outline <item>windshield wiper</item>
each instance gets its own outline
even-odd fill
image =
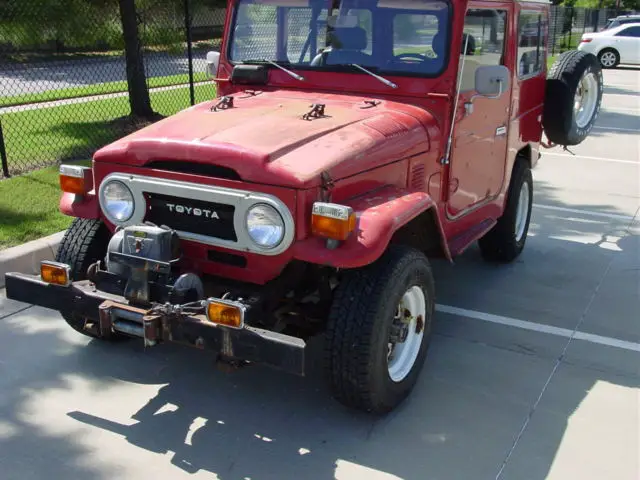
[[[265,59],[261,59],[257,60],[245,60],[241,63],[267,63],[272,65],[278,68],[286,73],[295,79],[301,81],[306,80],[300,75],[296,74],[296,73],[285,68],[274,61],[269,60]]]
[[[357,64],[349,64],[368,74],[388,86],[395,89],[398,88],[397,84],[396,84],[385,78],[375,74],[372,72],[361,66]]]

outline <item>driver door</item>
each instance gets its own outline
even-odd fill
[[[478,67],[486,65],[505,65],[506,38],[508,11],[504,9],[471,9],[466,13],[462,51],[467,45],[466,55],[460,55],[461,81],[451,152],[448,214],[451,218],[462,215],[479,204],[499,193],[503,182],[507,145],[507,135],[511,90],[510,84],[497,99],[476,96],[475,83],[475,72]]]

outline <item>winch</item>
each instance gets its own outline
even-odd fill
[[[123,296],[134,303],[145,303],[162,300],[152,298],[151,282],[171,287],[172,292],[182,300],[191,301],[201,300],[204,296],[204,291],[202,282],[198,276],[193,273],[184,273],[180,275],[175,268],[181,257],[180,238],[175,231],[166,226],[157,226],[148,222],[144,224],[128,226],[117,229],[108,245],[105,261],[107,272],[117,275],[127,280]]]

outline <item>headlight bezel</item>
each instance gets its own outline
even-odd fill
[[[99,190],[100,204],[102,211],[109,221],[116,225],[123,225],[130,221],[135,216],[136,210],[136,200],[135,195],[131,188],[124,182],[118,179],[111,179],[102,183]],[[120,219],[113,215],[111,211],[108,208],[108,202],[105,196],[105,191],[108,186],[114,184],[118,184],[129,194],[131,201],[131,211],[128,217],[123,219]]]
[[[245,211],[244,220],[244,228],[248,238],[252,242],[254,247],[264,251],[271,251],[277,248],[281,245],[285,238],[287,233],[287,226],[284,218],[279,209],[269,203],[264,202],[260,202],[249,206]],[[252,236],[249,224],[249,218],[253,210],[258,208],[264,208],[272,210],[280,221],[282,229],[282,232],[277,242],[269,246],[264,245],[260,243]]]

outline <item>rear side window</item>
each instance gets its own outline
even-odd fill
[[[542,71],[546,60],[546,51],[545,47],[546,31],[546,20],[544,15],[540,12],[528,11],[521,11],[518,20],[518,75],[520,78],[532,76]]]
[[[631,26],[633,27],[628,27],[621,31],[616,34],[616,36],[640,38],[640,26]]]

